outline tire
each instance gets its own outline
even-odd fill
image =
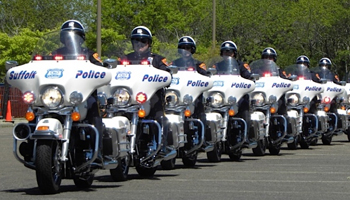
[[[124,159],[119,158],[118,161],[118,166],[114,169],[110,169],[110,174],[113,180],[116,181],[120,182],[121,181],[126,181],[128,178],[129,167],[128,158],[122,158]]]
[[[222,144],[221,142],[217,142],[214,146],[214,147],[213,151],[207,152],[207,159],[211,162],[219,162],[221,161],[222,149]]]
[[[275,145],[270,144],[269,147],[269,151],[271,155],[278,155],[280,152],[281,144]]]
[[[59,160],[59,158],[61,155],[61,147],[57,141],[47,140],[38,140],[36,150],[36,177],[39,189],[44,194],[54,194],[59,192],[63,173],[62,172],[62,165]]]
[[[94,178],[94,174],[90,174],[82,177],[75,176],[73,179],[74,183],[77,188],[82,189],[90,188],[93,182]]]
[[[350,141],[350,129],[347,129],[346,132],[349,143]]]
[[[298,148],[298,144],[300,139],[299,140],[299,136],[297,136],[293,139],[295,140],[291,143],[288,143],[287,145],[289,150],[296,150]]]
[[[161,161],[161,163],[162,169],[167,170],[171,170],[175,169],[176,158],[172,158],[174,159],[166,160]]]
[[[252,150],[254,154],[254,155],[259,156],[263,156],[265,155],[266,147],[266,139],[261,139],[263,140],[259,140],[257,143],[257,147],[252,149]]]
[[[136,169],[136,170],[141,177],[145,177],[148,178],[153,177],[157,169],[157,167],[150,168],[146,168],[141,166],[137,166]]]
[[[198,155],[198,152],[197,151],[191,155],[185,156],[182,157],[182,161],[185,166],[188,167],[194,167],[196,163]]]
[[[349,142],[350,142],[350,133],[347,133],[347,137]]]
[[[332,136],[322,136],[322,143],[325,145],[330,145],[332,140]]]
[[[301,135],[299,143],[302,150],[303,149],[308,149],[310,145],[308,141],[306,141]]]
[[[310,145],[315,146],[317,145],[318,141],[317,137],[316,139],[312,140],[310,144]]]
[[[236,152],[229,151],[231,152],[228,152],[229,157],[231,161],[239,161],[242,155],[242,150],[240,150]]]

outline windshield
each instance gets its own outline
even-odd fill
[[[43,37],[38,40],[37,44],[34,49],[32,59],[35,60],[89,60],[88,53],[88,49],[84,45],[84,39],[79,35],[74,32],[65,32],[55,31],[44,35]]]
[[[251,72],[254,74],[259,74],[261,78],[262,77],[279,76],[279,68],[274,61],[266,59],[261,59],[259,60],[253,61],[250,65]]]
[[[236,59],[230,56],[222,56],[224,57],[220,57],[220,59],[214,58],[207,62],[208,64],[206,65],[211,67],[211,66],[217,70],[217,75],[240,75],[240,72],[238,63]]]
[[[320,79],[324,79],[328,81],[333,81],[334,77],[333,71],[332,73],[327,67],[316,67],[309,70],[316,74]]]
[[[297,80],[311,80],[312,78],[311,73],[307,66],[302,64],[292,64],[294,65],[287,66],[284,70],[286,73],[288,77],[293,75],[297,76]]]
[[[177,53],[175,55],[171,56],[172,55],[167,55],[167,59],[170,60],[171,65],[175,66],[177,67],[179,71],[195,71],[196,69],[197,64],[198,64],[196,59],[194,59],[191,52],[185,49],[177,49]]]

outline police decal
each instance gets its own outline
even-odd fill
[[[131,77],[131,72],[129,71],[124,71],[122,72],[117,72],[116,76],[115,77],[116,80],[129,80]]]
[[[64,69],[48,69],[46,75],[45,73],[45,78],[52,79],[57,79],[62,77],[63,75],[63,73]]]

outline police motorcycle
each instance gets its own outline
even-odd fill
[[[345,78],[346,82],[345,88],[345,92],[343,93],[346,93],[345,102],[346,112],[348,116],[348,123],[350,120],[350,74],[348,73]],[[348,124],[348,128],[347,128],[345,133],[346,133],[348,140],[349,142],[350,140],[350,124]]]
[[[128,139],[130,142],[130,155],[125,161],[125,168],[134,167],[140,176],[149,177],[154,175],[161,161],[175,158],[177,152],[169,146],[164,146],[163,126],[154,119],[146,119],[149,114],[151,109],[150,100],[157,90],[169,86],[172,79],[171,73],[153,67],[152,62],[152,57],[147,58],[149,59],[144,60],[108,59],[104,61],[105,65],[109,67],[109,71],[112,75],[112,79],[108,86],[103,86],[98,89],[98,96],[101,103],[101,109],[104,110],[105,117],[103,119],[107,129],[116,129],[122,124],[127,121]],[[172,72],[177,73],[174,68]]]
[[[340,135],[344,133],[348,127],[348,118],[345,107],[346,103],[346,94],[345,87],[346,81],[341,81],[337,84],[333,82],[334,74],[328,68],[324,67],[316,67],[316,68],[309,69],[315,73],[315,74],[320,80],[325,82],[324,87],[324,91],[320,94],[318,103],[317,108],[317,115],[322,116],[326,115],[327,116],[325,124],[325,131],[318,133],[318,137],[321,138],[323,144],[327,145],[331,144],[332,138],[334,136]]]
[[[106,68],[90,63],[89,56],[86,51],[73,47],[73,53],[65,54],[51,53],[61,47],[59,32],[52,32],[39,39],[31,61],[29,63],[18,66],[16,61],[8,61],[6,65],[7,69],[6,80],[11,86],[17,88],[23,93],[22,99],[29,106],[25,116],[29,123],[18,123],[13,130],[14,145],[13,150],[15,158],[27,168],[35,170],[37,183],[41,192],[45,194],[59,193],[62,179],[73,179],[75,185],[80,188],[87,188],[91,186],[96,172],[100,169],[115,169],[118,165],[118,158],[124,154],[118,151],[127,151],[127,144],[120,145],[118,138],[125,137],[127,131],[114,134],[108,145],[104,145],[102,152],[105,159],[97,161],[100,146],[99,139],[102,133],[93,125],[88,123],[87,119],[88,107],[87,100],[97,88],[110,82],[112,76]]]
[[[261,59],[252,62],[250,65],[251,70],[253,74],[259,74],[260,78],[255,83],[255,87],[254,91],[250,93],[251,107],[252,110],[251,119],[252,126],[249,131],[248,137],[249,141],[256,141],[258,146],[252,149],[254,154],[260,156],[265,155],[266,148],[268,148],[271,155],[279,155],[281,145],[285,138],[287,131],[287,121],[286,117],[277,113],[278,109],[278,100],[287,92],[293,89],[293,84],[291,80],[284,79],[279,76],[279,68],[274,61],[266,59]],[[289,140],[286,142],[293,142],[293,140]]]
[[[243,144],[247,141],[247,132],[248,128],[245,120],[237,116],[239,103],[242,99],[244,95],[254,90],[255,86],[254,82],[241,77],[238,63],[233,57],[225,57],[224,60],[220,56],[220,59],[216,58],[212,59],[215,61],[209,61],[210,65],[220,62],[220,64],[216,67],[217,73],[210,77],[214,80],[213,87],[209,90],[203,93],[206,100],[206,113],[207,123],[210,128],[210,133],[206,132],[206,142],[209,142],[214,148],[214,150],[207,152],[207,157],[209,161],[216,162],[220,161],[222,153],[228,154],[231,160],[239,160],[245,147]],[[250,146],[251,149],[254,146]]]
[[[325,131],[324,127],[321,123],[325,124],[326,115],[321,115],[318,117],[315,113],[315,103],[317,96],[324,91],[323,85],[312,80],[312,75],[308,67],[302,64],[294,64],[285,68],[285,72],[291,77],[294,76],[296,80],[294,82],[293,90],[286,93],[287,115],[288,126],[287,129],[287,138],[293,137],[295,141],[291,143],[287,143],[288,149],[297,149],[298,143],[302,149],[307,149],[311,143],[317,139],[317,132],[320,132],[319,127],[321,127],[321,131]]]
[[[195,66],[185,64],[182,66],[171,66],[178,69],[177,73],[172,75],[172,80],[171,85],[167,88],[165,97],[166,101],[166,118],[169,120],[171,136],[167,138],[167,144],[170,145],[177,150],[177,158],[181,158],[184,166],[191,167],[195,166],[199,152],[204,151],[206,152],[215,150],[213,146],[202,147],[205,141],[205,133],[206,125],[199,117],[194,115],[196,107],[195,108],[195,103],[200,95],[204,92],[210,89],[213,85],[213,81],[210,77],[197,73]],[[190,54],[190,52],[182,49],[177,49],[175,54],[168,52],[167,59],[174,60],[179,57],[180,54]],[[165,160],[161,162],[162,169],[174,169],[176,158],[169,160]],[[213,134],[216,134],[219,124],[217,123],[220,119],[213,121],[207,118],[208,122],[212,125]],[[209,69],[210,73],[215,73],[215,69]]]

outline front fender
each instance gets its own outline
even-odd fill
[[[45,119],[41,119],[37,124],[34,133],[29,137],[32,139],[54,139],[59,140],[63,139],[63,129],[62,125],[60,121],[54,118],[43,118]]]

